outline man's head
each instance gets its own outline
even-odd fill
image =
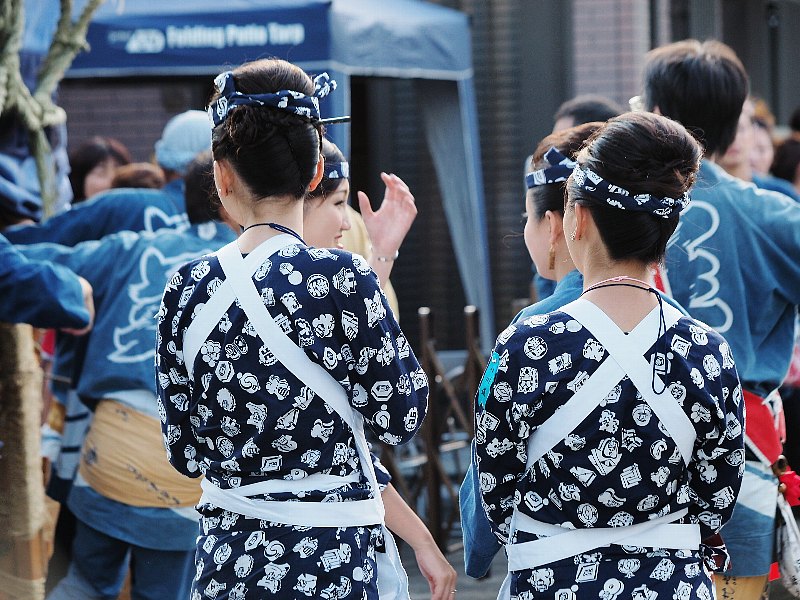
[[[220,204],[216,192],[213,173],[213,159],[210,149],[206,149],[195,156],[187,165],[185,169],[185,188],[184,192],[187,216],[190,224],[198,224],[210,221],[220,221]]]
[[[177,176],[183,176],[189,163],[198,153],[211,148],[211,124],[206,112],[197,110],[189,110],[175,116],[169,120],[163,130],[161,139],[155,143],[155,155],[156,161],[165,171],[168,180]]]
[[[741,62],[732,49],[723,43],[714,40],[703,42],[690,39],[663,46],[652,50],[647,54],[644,71],[644,103],[647,110],[654,111],[680,122],[700,140],[708,157],[722,156],[736,136],[739,117],[748,92],[749,83],[747,74]]]
[[[603,96],[591,94],[577,96],[561,104],[554,117],[554,124],[553,133],[567,129],[574,126],[597,121],[604,122],[625,112],[622,107],[613,101]]]

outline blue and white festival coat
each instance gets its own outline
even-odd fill
[[[509,327],[499,337],[476,398],[476,445],[482,500],[496,536],[507,545],[511,572],[505,593],[520,600],[538,597],[575,598],[712,598],[710,579],[702,567],[701,541],[714,533],[730,518],[744,469],[742,394],[729,346],[720,335],[664,304],[668,332],[659,338],[658,307],[633,330],[625,335],[590,301],[581,299],[549,314],[529,317]],[[538,544],[534,541],[552,535],[565,537]],[[636,530],[655,527],[642,534]]]
[[[285,501],[287,519],[291,521],[293,503],[318,503],[321,514],[337,504],[369,499],[371,487],[358,456],[352,431],[335,411],[277,359],[236,300],[215,320],[196,351],[187,350],[187,329],[220,292],[227,277],[217,254],[193,261],[178,270],[166,288],[159,317],[157,365],[162,427],[172,465],[188,477],[206,476],[205,486],[233,492],[247,485],[287,485],[285,492],[253,495],[250,499]],[[264,260],[256,255],[252,278],[263,305],[290,340],[344,388],[352,406],[384,443],[406,443],[419,428],[427,408],[428,382],[381,292],[378,280],[363,258],[343,251],[308,248],[296,240]],[[316,527],[251,518],[201,499],[201,533],[198,539],[192,599],[224,593],[232,599],[271,597],[377,598],[375,552],[383,539],[380,525]],[[305,481],[342,481],[335,487],[309,490]]]
[[[220,223],[206,222],[182,231],[163,229],[155,233],[126,231],[107,236],[100,240],[83,242],[72,248],[55,244],[37,244],[19,247],[27,256],[51,260],[83,276],[92,284],[97,313],[78,380],[77,394],[91,407],[104,398],[115,400],[145,415],[158,419],[154,363],[156,332],[155,317],[164,285],[177,267],[191,258],[212,252],[234,238],[233,231]],[[76,516],[92,527],[112,537],[140,546],[165,550],[186,551],[194,546],[199,515],[191,508],[134,507],[112,500],[100,494],[78,476],[67,503]],[[83,441],[82,436],[75,440],[75,458]]]

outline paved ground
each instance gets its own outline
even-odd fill
[[[463,556],[461,552],[452,552],[447,558],[458,572],[457,593],[454,597],[458,600],[494,600],[506,574],[507,565],[504,554],[501,550],[492,566],[489,577],[482,580],[476,580],[469,577],[464,574]],[[409,576],[409,586],[412,600],[424,600],[430,597],[428,583],[418,570],[413,553],[407,545],[401,549],[401,555],[404,565]]]

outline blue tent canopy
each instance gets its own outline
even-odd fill
[[[329,72],[341,86],[322,103],[323,116],[350,114],[350,76],[375,76],[414,79],[420,98],[436,100],[421,102],[420,110],[425,124],[426,137],[435,166],[467,302],[480,308],[482,340],[490,344],[495,336],[485,211],[468,16],[458,11],[416,0],[217,0],[107,0],[95,14],[87,35],[91,50],[76,57],[67,78],[179,75],[212,75],[248,60],[271,56],[287,59],[310,73]],[[349,127],[330,127],[331,138],[349,154]]]

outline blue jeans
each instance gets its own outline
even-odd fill
[[[129,566],[132,572],[132,600],[188,600],[194,569],[194,549],[187,551],[163,551],[140,547],[106,535],[77,519],[76,532],[72,547],[72,561],[67,574],[49,594],[46,600],[116,600],[120,594]]]

